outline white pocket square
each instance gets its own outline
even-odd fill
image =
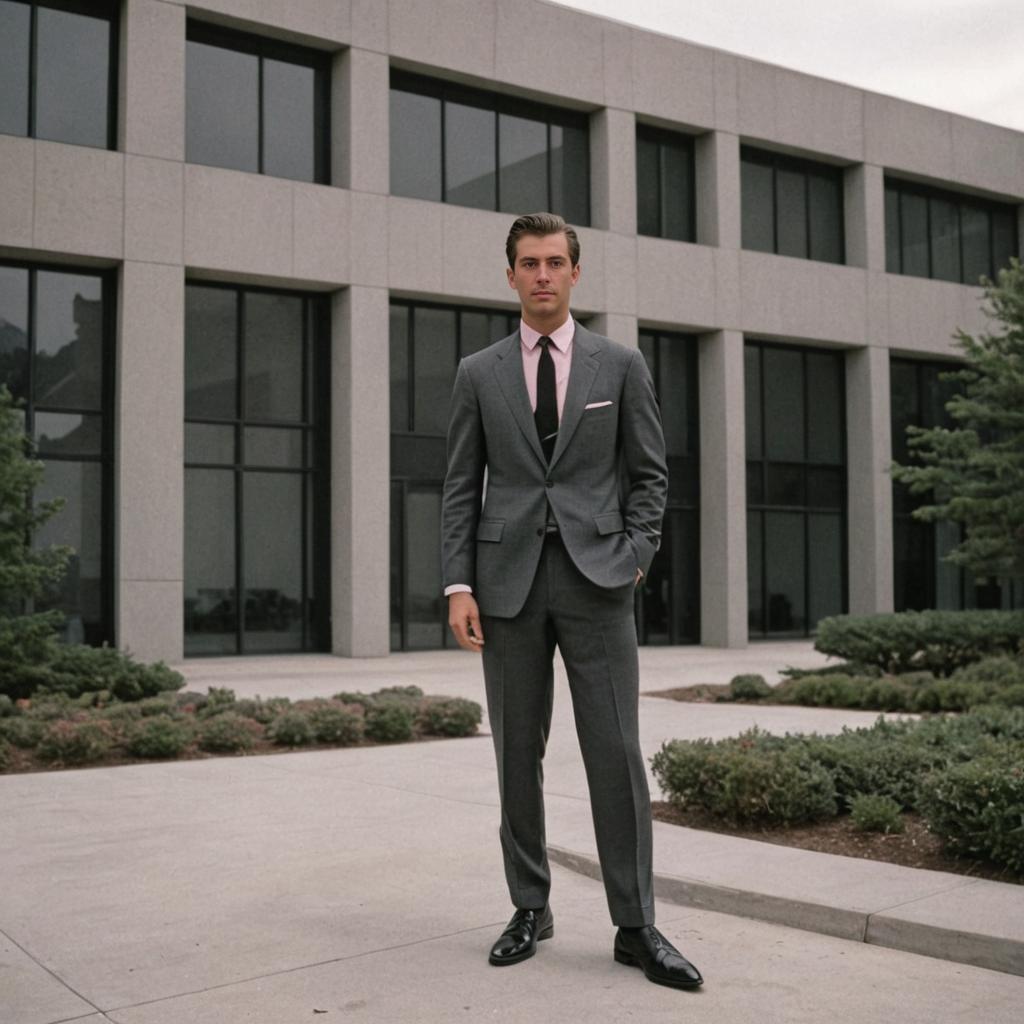
[[[585,411],[588,410],[605,407],[614,404],[612,400],[601,401],[585,405]]]

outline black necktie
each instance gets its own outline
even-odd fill
[[[554,362],[549,350],[551,339],[545,335],[538,340],[541,350],[537,376],[535,421],[540,441],[546,460],[550,463],[557,437],[558,427],[558,416],[556,383]]]

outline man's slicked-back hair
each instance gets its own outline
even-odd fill
[[[506,251],[509,267],[514,270],[518,239],[524,235],[543,236],[560,233],[566,236],[571,264],[574,268],[579,263],[580,245],[576,231],[559,215],[545,212],[520,216],[514,221],[509,232],[506,243]]]

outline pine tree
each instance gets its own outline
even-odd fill
[[[948,560],[980,577],[995,577],[1004,581],[1024,577],[1024,267],[1014,258],[1009,267],[999,272],[997,284],[985,280],[985,311],[994,328],[975,337],[959,330],[955,342],[965,355],[965,367],[948,376],[961,382],[964,390],[945,405],[956,426],[949,428],[908,427],[908,444],[919,465],[893,465],[893,478],[908,484],[912,493],[929,496],[930,501],[912,514],[923,521],[949,520],[964,526],[964,540],[948,554]]]

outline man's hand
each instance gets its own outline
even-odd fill
[[[484,642],[477,603],[473,595],[467,592],[457,592],[449,595],[449,625],[460,647],[468,651],[479,652]]]

